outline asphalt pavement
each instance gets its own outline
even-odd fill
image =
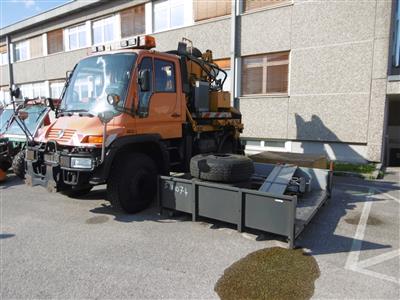
[[[155,206],[135,215],[117,214],[105,199],[104,186],[99,186],[83,199],[72,199],[60,194],[47,193],[42,187],[29,187],[11,174],[9,180],[0,186],[0,219],[1,275],[0,279],[1,299],[95,298],[120,299],[125,298],[146,299],[170,298],[179,299],[218,298],[213,288],[227,267],[250,253],[263,248],[285,245],[279,237],[254,233],[240,233],[227,224],[211,223],[209,219],[194,223],[190,221],[190,216],[182,215],[170,217],[160,216]],[[321,273],[315,283],[314,298],[400,299],[400,176],[396,168],[383,181],[366,181],[354,178],[335,178],[332,199],[321,209],[296,242],[316,259]],[[282,266],[282,272],[291,266]]]

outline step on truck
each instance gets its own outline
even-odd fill
[[[42,185],[50,191],[62,192],[72,196],[82,195],[89,192],[94,185],[107,184],[107,198],[113,206],[126,212],[133,213],[144,209],[156,195],[157,175],[167,175],[171,172],[185,172],[189,170],[190,160],[194,155],[206,153],[244,153],[238,137],[243,129],[240,112],[231,105],[229,92],[223,91],[223,85],[227,77],[226,72],[213,62],[212,51],[200,52],[187,38],[178,43],[177,50],[162,52],[154,51],[155,39],[150,36],[141,36],[122,41],[117,49],[107,46],[95,46],[91,55],[79,61],[67,77],[60,105],[56,113],[56,120],[44,129],[27,148],[26,155],[27,166],[26,181],[27,185]]]

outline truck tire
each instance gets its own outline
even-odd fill
[[[0,157],[0,170],[1,168],[4,172],[8,172],[6,171],[11,167],[12,163],[13,162],[9,159],[8,155],[7,157]]]
[[[192,176],[204,180],[222,182],[241,182],[246,181],[250,178],[254,171],[254,166],[252,160],[244,156],[232,154],[200,154],[192,157],[190,164],[190,171]]]
[[[12,167],[14,174],[18,176],[19,178],[24,179],[25,177],[26,170],[25,169],[25,150],[22,150],[16,154],[13,159],[12,163]]]
[[[136,213],[146,208],[152,201],[155,197],[157,188],[157,168],[155,162],[147,155],[140,153],[127,153],[122,155],[114,165],[113,165],[109,179],[107,183],[107,198],[113,207],[127,213]]]

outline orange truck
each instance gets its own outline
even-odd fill
[[[72,196],[82,195],[89,192],[94,185],[107,184],[107,198],[113,206],[126,212],[133,213],[144,209],[156,195],[157,175],[188,171],[191,159],[195,154],[210,153],[244,153],[238,137],[243,129],[240,112],[231,106],[229,92],[223,91],[223,85],[227,75],[213,60],[211,51],[201,52],[185,39],[178,43],[178,50],[163,52],[154,51],[155,39],[151,36],[141,36],[122,41],[116,50],[103,46],[97,46],[92,49],[94,53],[78,62],[68,77],[62,95],[62,101],[56,113],[56,120],[50,125],[41,130],[27,148],[26,155],[27,168],[26,181],[27,185],[42,185],[50,191],[59,191]]]

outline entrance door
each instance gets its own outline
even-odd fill
[[[173,138],[178,138],[182,136],[182,123],[181,119],[182,113],[182,108],[179,90],[177,85],[176,74],[177,64],[172,60],[148,57],[144,57],[140,63],[139,71],[146,69],[150,72],[151,82],[149,91],[142,92],[138,83],[137,89],[138,107],[139,117],[136,122],[138,134],[153,133],[159,133],[164,139]]]

